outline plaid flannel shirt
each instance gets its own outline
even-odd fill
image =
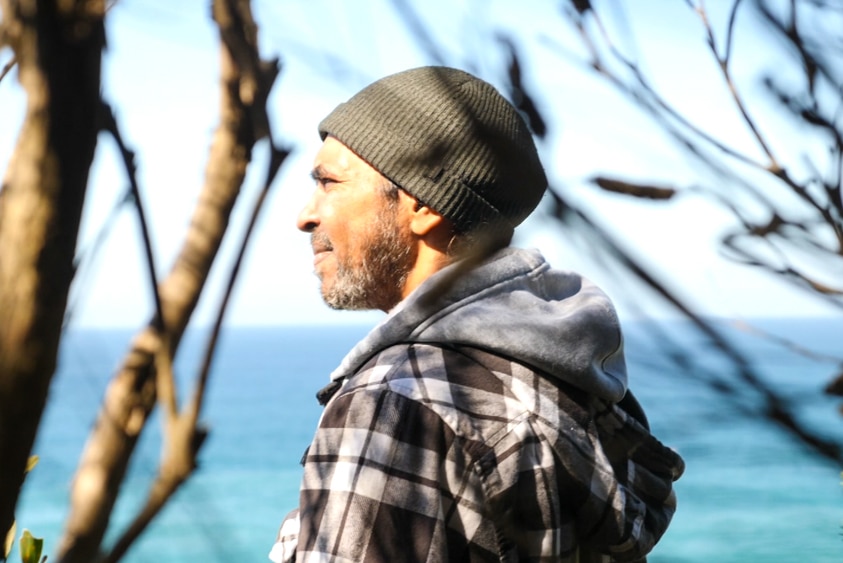
[[[676,507],[672,483],[683,472],[683,460],[652,437],[644,426],[621,408],[551,380],[518,363],[472,348],[457,349],[427,344],[401,344],[381,351],[343,385],[327,404],[314,439],[306,454],[299,509],[290,514],[282,525],[270,556],[273,561],[397,562],[492,561],[602,562],[642,560],[664,532]]]

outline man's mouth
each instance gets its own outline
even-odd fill
[[[326,255],[334,249],[327,236],[323,234],[314,232],[311,236],[311,244],[314,257],[314,265],[316,265],[328,256]]]
[[[326,250],[324,251],[315,252],[313,261],[314,267],[318,266],[323,260],[327,258],[329,251]]]

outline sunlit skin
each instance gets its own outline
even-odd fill
[[[384,191],[388,181],[376,170],[335,138],[327,136],[315,158],[312,174],[316,184],[313,194],[298,216],[297,228],[311,234],[314,257],[314,269],[322,284],[322,294],[328,304],[337,308],[376,309],[388,311],[411,292],[425,279],[449,263],[449,258],[446,252],[452,231],[450,223],[428,207],[421,205],[403,190],[399,190],[397,201],[391,201]],[[365,269],[375,287],[350,307],[338,296],[353,292],[358,282],[354,281]]]

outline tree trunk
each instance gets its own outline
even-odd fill
[[[26,116],[0,192],[0,386],[0,531],[2,536],[11,525],[25,469],[37,431],[55,366],[67,297],[74,270],[73,261],[88,175],[96,146],[100,83],[101,54],[104,42],[104,1],[3,0],[0,36],[15,49],[19,79],[27,95]]]

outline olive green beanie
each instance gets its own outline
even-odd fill
[[[321,137],[333,136],[401,188],[454,223],[458,231],[467,232],[480,227],[516,227],[537,207],[547,186],[547,182],[531,133],[518,111],[489,84],[461,70],[443,67],[422,67],[388,76],[371,84],[332,111],[318,126]]]

